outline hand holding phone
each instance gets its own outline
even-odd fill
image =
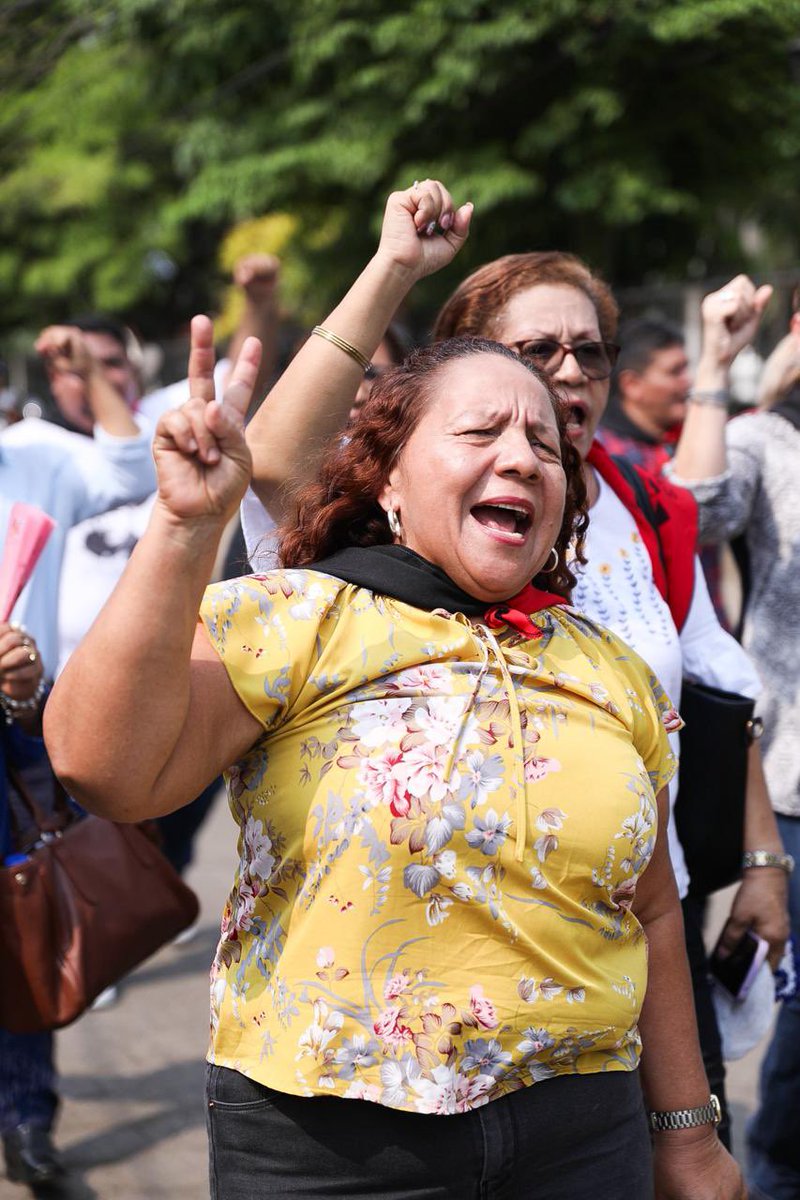
[[[751,930],[747,930],[731,952],[721,952],[722,934],[709,960],[709,970],[714,978],[734,1000],[743,1000],[748,993],[769,950],[769,943]]]

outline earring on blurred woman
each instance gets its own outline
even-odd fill
[[[401,521],[396,510],[392,509],[389,509],[387,515],[388,524],[391,531],[395,538],[400,539],[403,533]]]
[[[554,545],[551,549],[550,554],[554,556],[554,561],[552,566],[546,566],[542,568],[542,573],[552,573],[558,568],[560,560],[558,551]],[[548,562],[550,557],[548,556]]]

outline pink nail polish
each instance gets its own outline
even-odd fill
[[[446,213],[440,220],[440,226],[443,231],[447,230],[451,227],[453,219],[453,213]]]
[[[425,232],[428,237],[432,236],[436,229],[436,221],[431,221],[426,228]]]

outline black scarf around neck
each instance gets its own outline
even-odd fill
[[[449,612],[460,612],[467,616],[482,616],[489,626],[510,625],[530,637],[540,637],[542,632],[530,620],[531,615],[545,608],[568,603],[562,596],[543,591],[529,584],[508,601],[492,604],[475,598],[458,587],[443,570],[406,547],[394,544],[365,547],[345,547],[308,568],[428,611],[443,609]]]

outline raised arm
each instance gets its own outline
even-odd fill
[[[695,481],[722,475],[727,466],[725,443],[731,365],[739,352],[754,337],[764,309],[772,294],[771,286],[756,288],[748,277],[739,275],[718,291],[705,296],[702,306],[703,340],[701,356],[679,444],[672,462],[671,474],[679,480]]]
[[[789,331],[776,346],[766,361],[760,380],[758,394],[758,406],[763,409],[770,409],[783,400],[786,395],[800,380],[800,312],[796,312],[792,315]]]
[[[48,326],[38,337],[35,346],[37,352],[45,360],[49,375],[60,377],[61,387],[68,387],[71,379],[84,396],[90,417],[104,432],[117,437],[137,437],[140,431],[125,400],[109,381],[102,364],[94,358],[80,330],[71,326]]]
[[[283,486],[290,480],[303,481],[313,476],[325,447],[344,425],[364,371],[355,359],[322,337],[311,336],[293,359],[248,426],[247,438],[253,457],[253,489],[273,516],[280,517],[284,510]],[[473,206],[465,204],[456,210],[446,189],[436,181],[426,180],[405,191],[393,193],[387,202],[378,250],[342,301],[324,321],[324,327],[353,346],[366,360],[371,358],[397,309],[417,281],[449,264],[468,236]]]
[[[241,428],[258,370],[260,347],[255,338],[245,343],[221,403],[215,400],[213,378],[213,329],[206,317],[196,317],[192,324],[189,402],[160,418],[153,447],[158,471],[158,494],[150,525],[136,548],[116,590],[64,670],[46,708],[45,734],[53,766],[69,791],[90,810],[123,821],[164,814],[189,801],[224,768],[241,756],[258,738],[262,728],[237,698],[224,668],[197,623],[198,607],[211,571],[219,538],[247,485],[251,463]]]
[[[240,294],[242,306],[239,320],[230,342],[228,356],[232,362],[236,361],[248,337],[257,337],[263,348],[258,376],[254,386],[254,401],[259,399],[277,372],[280,319],[278,300],[278,290],[281,262],[275,255],[259,253],[247,255],[237,260],[233,269],[233,281]]]

